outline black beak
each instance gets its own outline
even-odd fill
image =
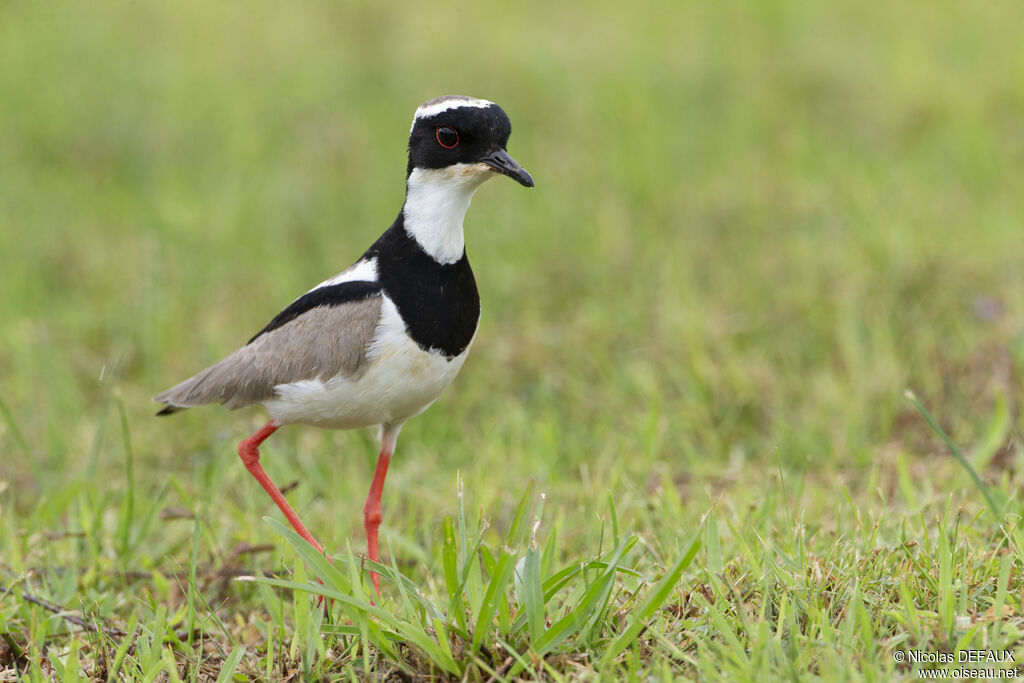
[[[506,150],[499,147],[482,159],[482,162],[490,166],[496,171],[515,180],[524,186],[529,188],[534,186],[534,181],[528,172],[524,169],[510,156]]]

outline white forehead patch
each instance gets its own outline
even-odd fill
[[[493,105],[491,101],[465,96],[453,96],[436,100],[432,100],[420,106],[416,111],[414,118],[413,127],[415,126],[415,121],[422,118],[428,118],[449,110],[463,107],[486,108]]]

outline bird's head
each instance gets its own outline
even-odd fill
[[[453,181],[460,180],[475,187],[496,173],[508,176],[526,187],[533,187],[534,183],[529,173],[509,155],[506,148],[511,129],[510,119],[500,106],[488,101],[465,96],[444,96],[427,101],[417,109],[410,134],[407,179],[415,173],[442,176]]]

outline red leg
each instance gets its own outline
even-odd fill
[[[260,464],[258,447],[263,441],[278,429],[278,425],[271,421],[254,434],[241,442],[238,447],[238,452],[248,471],[252,474],[271,497],[299,535],[313,545],[319,552],[323,553],[323,548],[311,535],[278,488],[271,480]]]
[[[371,560],[379,563],[378,530],[382,520],[381,498],[387,471],[401,425],[384,425],[382,429],[381,442],[381,448],[369,492],[364,505],[364,528],[366,533],[368,546],[368,555]],[[370,576],[376,592],[380,594],[379,577],[376,572],[371,572]]]

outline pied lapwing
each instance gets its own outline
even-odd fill
[[[493,102],[464,96],[447,96],[429,100],[416,110],[409,139],[405,202],[396,220],[352,266],[296,299],[243,346],[216,364],[154,398],[167,406],[157,414],[166,415],[201,404],[220,403],[232,410],[261,403],[272,419],[237,446],[240,458],[303,538],[323,551],[259,463],[259,445],[282,425],[298,423],[341,430],[379,424],[381,443],[377,465],[363,510],[369,558],[378,562],[378,528],[381,522],[381,492],[399,432],[406,420],[424,411],[453,381],[467,357],[478,327],[480,300],[464,246],[463,220],[476,189],[494,174],[503,174],[530,188],[533,178],[505,151],[511,128],[507,114]],[[372,572],[373,585],[379,593],[379,578]]]

